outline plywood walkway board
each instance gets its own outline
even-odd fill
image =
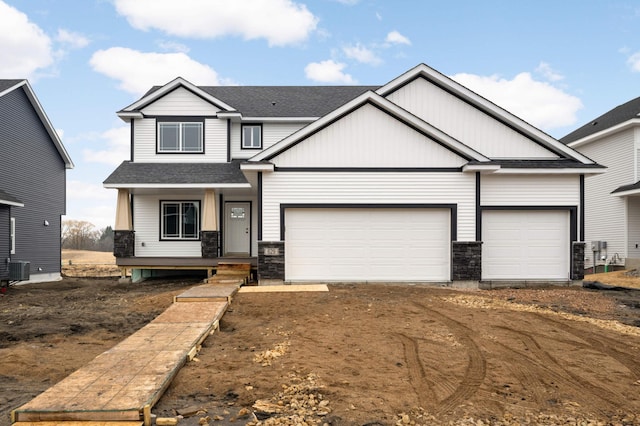
[[[328,292],[329,290],[327,284],[304,284],[302,285],[276,285],[256,286],[242,287],[238,292],[245,293],[257,293],[280,292]]]
[[[175,297],[175,302],[197,302],[220,301],[225,302],[230,300],[233,295],[235,295],[243,282],[243,280],[237,279],[231,280],[224,280],[224,282],[216,283],[209,279],[209,283],[201,286],[194,287]]]
[[[143,422],[139,421],[133,422],[104,422],[82,421],[44,421],[40,422],[20,422],[14,423],[14,426],[142,426]]]
[[[150,323],[111,349],[98,356],[86,366],[78,370],[12,413],[12,421],[16,424],[26,422],[38,422],[38,426],[44,426],[41,422],[139,422],[143,419],[145,424],[150,424],[150,409],[159,399],[180,369],[217,325],[228,306],[228,302],[202,302],[198,303],[175,303]]]

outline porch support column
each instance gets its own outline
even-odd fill
[[[133,257],[135,254],[135,238],[132,224],[132,220],[129,189],[118,189],[116,213],[114,233],[114,257]]]
[[[216,217],[216,195],[214,189],[206,189],[202,209],[201,249],[202,258],[214,258],[218,257],[219,241],[219,234]]]

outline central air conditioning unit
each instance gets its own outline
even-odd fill
[[[30,262],[26,261],[13,261],[9,263],[9,281],[26,281],[30,279]]]

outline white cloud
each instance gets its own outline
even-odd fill
[[[0,78],[32,78],[35,72],[51,65],[54,59],[51,44],[51,39],[35,24],[29,21],[28,16],[0,0]]]
[[[535,71],[540,74],[544,77],[549,81],[554,82],[559,81],[564,79],[564,76],[551,68],[550,64],[541,61]]]
[[[184,53],[147,53],[121,47],[115,47],[95,52],[90,61],[92,68],[97,71],[120,82],[119,88],[135,95],[140,96],[154,85],[164,84],[180,76],[197,85],[217,85],[221,82],[215,70],[192,59]]]
[[[291,0],[247,0],[237,1],[215,0],[182,0],[178,8],[174,0],[115,0],[116,11],[124,16],[133,27],[144,31],[156,29],[175,36],[193,38],[216,38],[226,36],[240,36],[247,40],[263,38],[267,40],[270,46],[280,46],[304,42],[316,28],[318,20],[307,8],[304,4],[299,4]]]
[[[450,76],[456,81],[498,105],[533,125],[542,129],[547,130],[575,124],[577,120],[576,114],[583,106],[580,99],[561,90],[546,82],[534,80],[529,72],[522,72],[511,80],[505,79],[495,75],[491,76],[481,76],[462,73]]]
[[[174,52],[187,53],[191,50],[187,45],[180,43],[172,41],[162,40],[157,41],[157,46],[166,51]]]
[[[353,45],[343,47],[343,51],[348,58],[353,59],[359,62],[371,65],[378,65],[382,63],[382,59],[377,56],[373,51],[357,43],[354,47]]]
[[[67,183],[67,213],[62,220],[82,220],[92,223],[97,229],[101,229],[107,226],[113,226],[115,221],[115,215],[117,195],[117,190],[103,188],[101,184],[92,183],[76,180],[69,180]]]
[[[631,54],[627,60],[627,62],[633,72],[640,72],[640,52],[635,52],[637,53]]]
[[[386,37],[385,42],[391,44],[400,44],[411,45],[411,41],[406,37],[397,31],[393,31],[389,32]]]
[[[73,32],[63,29],[59,29],[55,40],[72,48],[76,48],[77,49],[85,47],[90,43],[88,38],[78,33]]]
[[[67,182],[67,198],[70,200],[96,200],[100,201],[109,200],[113,198],[112,190],[108,190],[99,184],[89,183],[77,180],[71,180]]]
[[[343,70],[347,65],[343,63],[338,63],[332,60],[326,60],[321,62],[309,63],[305,68],[305,74],[307,78],[313,81],[325,83],[334,83],[353,84],[357,82],[350,75],[343,72]]]
[[[103,150],[93,150],[87,149],[83,150],[83,157],[86,162],[102,163],[115,166],[119,165],[123,161],[130,159],[130,127],[126,126],[110,129],[92,138],[98,141],[101,147],[107,147]]]

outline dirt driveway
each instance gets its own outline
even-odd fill
[[[217,332],[206,341],[197,359],[184,367],[153,411],[158,416],[186,415],[178,425],[222,424],[281,424],[315,424],[346,425],[447,424],[581,424],[640,424],[640,367],[639,291],[607,292],[572,288],[460,291],[432,287],[392,285],[342,285],[323,293],[266,293],[237,295]],[[150,281],[136,285],[122,285],[111,279],[67,279],[61,282],[10,288],[0,299],[0,426],[8,425],[8,413],[148,322],[171,303],[172,296],[198,283],[191,281]]]

